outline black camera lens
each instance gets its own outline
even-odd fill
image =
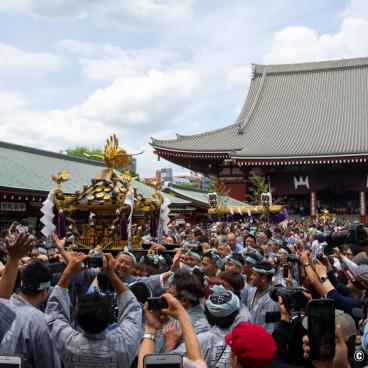
[[[287,260],[288,262],[297,263],[299,262],[299,257],[293,254],[289,254],[287,257]]]

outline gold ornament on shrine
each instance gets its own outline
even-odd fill
[[[126,150],[119,146],[118,139],[115,134],[109,137],[104,147],[104,155],[85,155],[89,157],[103,158],[107,167],[100,170],[96,177],[92,178],[89,184],[85,184],[81,189],[72,193],[64,193],[60,185],[70,179],[69,171],[63,170],[52,176],[52,180],[57,184],[57,188],[52,192],[52,201],[58,212],[55,222],[59,236],[65,236],[68,232],[73,234],[73,245],[78,248],[123,249],[131,241],[135,247],[140,247],[140,239],[149,223],[153,222],[153,217],[158,215],[163,198],[161,193],[152,193],[152,197],[148,198],[139,193],[132,185],[133,176],[129,173],[130,161],[129,156]],[[133,226],[140,231],[133,232]],[[131,226],[127,225],[131,217]],[[127,229],[131,232],[129,237]]]
[[[62,183],[68,181],[70,177],[70,173],[66,170],[60,170],[57,175],[53,175],[51,178],[58,186],[59,188],[61,184]]]

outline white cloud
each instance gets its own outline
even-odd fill
[[[59,70],[62,64],[62,59],[58,56],[51,53],[46,53],[28,52],[20,49],[8,44],[0,43],[0,74],[4,74],[6,75],[11,74],[24,75],[35,74]]]
[[[140,77],[133,77],[116,79],[111,85],[103,89],[96,90],[82,106],[78,108],[78,113],[82,116],[95,120],[100,120],[112,125],[121,124],[132,126],[143,125],[148,129],[153,131],[155,130],[154,123],[161,124],[168,124],[172,118],[179,115],[181,111],[186,110],[188,105],[194,101],[195,93],[198,89],[200,85],[200,78],[198,74],[188,70],[178,70],[163,72],[152,70],[147,75]]]
[[[43,19],[53,21],[59,21],[85,19],[91,20],[100,25],[109,26],[113,25],[126,29],[153,29],[167,25],[172,25],[189,21],[192,19],[193,7],[194,0],[117,0],[106,0],[102,1],[98,0],[54,0],[50,1],[46,0],[2,0],[0,3],[0,11],[8,12],[30,16],[36,19]]]
[[[76,40],[63,40],[56,44],[62,48],[75,54],[83,72],[89,80],[100,81],[112,80],[117,78],[133,76],[141,76],[150,70],[160,68],[166,63],[173,59],[174,53],[165,50],[157,49],[148,49],[126,50],[120,48],[109,44],[97,44],[89,42],[84,42]]]
[[[321,34],[320,36],[316,30],[306,27],[286,27],[275,35],[272,45],[272,49],[270,53],[266,54],[264,58],[264,63],[289,63],[325,60],[343,58],[362,57],[368,55],[368,1],[363,1],[353,0],[348,5],[342,15],[342,20],[340,28],[338,32],[334,34]]]
[[[365,0],[350,0],[346,7],[342,13],[342,17],[345,18],[352,18],[350,17],[356,18],[356,17],[368,19],[368,2]]]
[[[27,106],[30,104],[30,101],[25,97],[19,94],[19,93],[7,91],[0,91],[0,113],[2,114],[6,113],[17,112],[18,110]]]
[[[251,72],[251,68],[249,67],[239,67],[241,68],[236,68],[231,71],[227,74],[226,81],[227,88],[231,90],[234,89],[239,89],[244,90],[249,86],[250,82]]]
[[[129,152],[138,152],[143,146],[147,150],[149,137],[156,134],[160,136],[184,119],[195,103],[200,85],[200,76],[190,70],[177,70],[162,72],[152,70],[146,76],[115,79],[111,85],[103,89],[98,89],[82,104],[66,110],[57,109],[50,111],[33,111],[15,95],[8,94],[8,100],[12,99],[13,109],[7,114],[3,115],[4,122],[0,127],[0,133],[3,140],[49,149],[59,150],[63,148],[72,147],[76,144],[101,147],[107,136],[114,132],[120,137],[122,145],[127,147]],[[145,160],[143,166],[150,172],[155,161],[152,153],[144,153]]]
[[[65,39],[58,42],[57,45],[61,47],[66,50],[78,55],[85,56],[96,56],[100,55],[103,51],[104,46],[102,45],[91,42],[77,40],[69,39]]]

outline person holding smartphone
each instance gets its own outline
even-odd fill
[[[208,298],[205,305],[205,314],[212,329],[197,336],[206,362],[209,368],[222,367],[228,366],[230,363],[230,348],[225,344],[225,335],[230,332],[239,313],[240,307],[240,300],[234,293],[226,289],[221,285],[214,285],[212,289],[212,293]],[[187,346],[181,345],[171,352],[173,353],[188,354]]]
[[[201,303],[203,296],[203,286],[197,276],[185,270],[179,270],[174,275],[172,282],[166,291],[179,300],[181,304],[187,312],[191,320],[194,329],[197,335],[198,334],[208,331],[210,327],[205,316]],[[157,334],[156,339],[156,352],[164,352],[169,340],[171,336],[170,333],[164,335],[163,329],[160,329]],[[174,345],[167,348],[170,351],[183,341],[174,339],[176,341],[169,341]],[[164,323],[164,327],[174,320],[172,319],[168,319]]]
[[[155,362],[155,356],[148,356],[155,352],[156,338],[157,331],[162,327],[160,316],[169,316],[175,319],[179,322],[182,334],[187,351],[188,351],[187,358],[184,358],[184,367],[201,368],[206,368],[199,342],[190,317],[180,302],[175,297],[170,294],[163,294],[162,297],[166,300],[168,307],[162,310],[150,311],[146,302],[144,310],[146,325],[144,329],[144,333],[138,355],[138,368],[146,368],[145,361]],[[160,365],[157,365],[158,358],[164,357],[158,353],[156,363],[157,367],[165,368],[165,366],[160,359]],[[166,361],[170,363],[170,359],[169,355]]]

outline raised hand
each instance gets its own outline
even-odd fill
[[[327,269],[325,265],[321,262],[318,259],[315,265],[314,264],[315,270],[318,276],[325,276],[327,273]]]
[[[84,265],[82,263],[88,256],[82,253],[78,253],[74,252],[70,254],[70,257],[69,262],[64,272],[71,274],[74,274],[79,272],[83,270],[84,269]]]
[[[109,277],[113,277],[117,275],[115,269],[115,265],[116,261],[112,255],[111,253],[105,253],[103,257],[103,272],[106,273]]]
[[[65,237],[61,239],[58,236],[54,231],[51,236],[52,241],[54,242],[58,249],[65,249],[65,247],[66,237]]]
[[[35,245],[35,243],[33,237],[28,233],[20,233],[20,234],[14,243],[10,243],[12,242],[7,238],[5,239],[6,241],[6,248],[8,253],[8,257],[14,260],[19,260],[23,257],[29,252],[30,252]]]
[[[146,321],[147,327],[155,331],[156,331],[161,328],[162,325],[160,311],[156,310],[149,310],[148,307],[148,303],[145,303],[144,308],[144,314]]]
[[[178,328],[176,320],[167,324],[163,327],[163,333],[165,337],[165,352],[169,352],[173,350],[181,338],[182,336],[182,331]]]
[[[162,309],[161,311],[164,315],[168,315],[178,320],[180,313],[185,312],[185,308],[181,305],[180,301],[170,294],[166,293],[161,296],[166,300],[168,304],[168,308],[166,309]]]

